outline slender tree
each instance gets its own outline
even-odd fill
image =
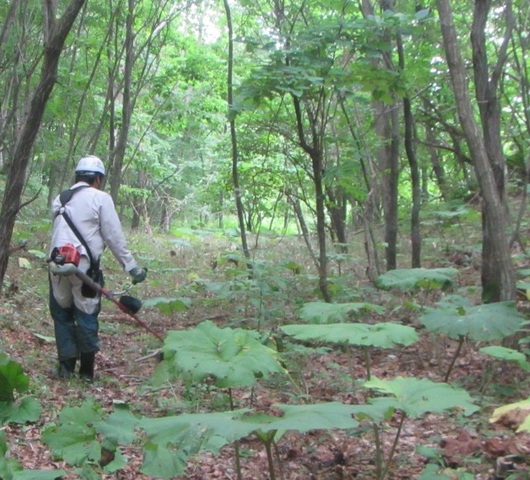
[[[397,96],[392,92],[390,102],[384,102],[378,99],[373,99],[374,128],[380,139],[380,146],[377,150],[377,156],[381,180],[377,193],[382,200],[384,216],[384,230],[386,266],[387,270],[397,269],[398,206],[399,168],[401,135],[399,117],[399,104]],[[375,65],[382,64],[383,68],[389,71],[394,71],[395,69],[391,53],[392,38],[389,32],[384,32],[384,41],[388,46],[374,62]],[[361,0],[361,11],[365,17],[373,16],[375,11],[374,4],[369,0]],[[396,0],[378,0],[377,4],[382,11],[393,9]]]
[[[133,70],[135,59],[135,37],[133,29],[133,25],[135,14],[135,0],[128,0],[127,5],[127,12],[125,26],[125,41],[124,48],[125,54],[123,80],[123,90],[121,110],[121,119],[118,137],[116,144],[111,151],[111,158],[110,193],[114,198],[118,198],[118,193],[121,181],[121,172],[125,155],[130,129],[133,107],[132,92]]]
[[[56,11],[56,1],[49,1],[42,2],[45,9],[43,64],[39,81],[33,93],[29,109],[25,116],[21,131],[16,140],[13,156],[9,161],[10,166],[0,214],[0,292],[7,269],[10,252],[10,244],[17,215],[23,206],[22,199],[27,167],[31,159],[32,149],[40,127],[46,104],[57,80],[58,64],[67,37],[85,0],[71,0],[61,17],[57,20]]]
[[[511,300],[515,298],[515,277],[508,239],[508,221],[498,178],[498,165],[491,160],[496,158],[489,150],[485,137],[489,131],[480,129],[476,121],[468,88],[468,80],[455,26],[450,0],[436,0],[441,24],[444,48],[460,121],[470,151],[471,157],[483,199],[482,215],[483,219],[482,284],[484,301],[492,302],[504,300]],[[487,0],[477,0],[476,4],[487,2]],[[480,7],[477,13],[484,14]],[[475,29],[478,20],[474,19]],[[479,95],[479,99],[485,98]]]
[[[412,248],[411,265],[412,269],[421,267],[421,241],[420,220],[421,198],[421,179],[420,170],[416,154],[414,121],[412,109],[412,101],[408,93],[403,99],[404,137],[404,145],[409,164],[412,187],[411,235],[411,244]],[[401,71],[405,71],[405,54],[402,36],[398,32],[397,39],[399,66]]]
[[[232,20],[231,10],[228,0],[224,0],[224,4],[228,33],[228,51],[227,74],[227,100],[230,118],[229,121],[232,152],[232,180],[239,226],[242,250],[246,258],[250,258],[247,239],[242,198],[242,191],[239,182],[239,154],[237,140],[237,134],[235,122],[235,118],[230,111],[233,107],[234,98],[233,89],[234,44]]]

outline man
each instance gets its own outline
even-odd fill
[[[90,155],[80,159],[75,169],[75,183],[70,189],[73,193],[63,207],[59,196],[54,200],[52,208],[54,218],[51,245],[51,257],[55,249],[68,244],[74,245],[81,254],[78,267],[84,273],[90,268],[90,257],[98,264],[106,245],[121,265],[131,276],[133,284],[145,281],[147,270],[139,267],[127,246],[120,222],[111,196],[101,190],[105,169],[102,161],[96,156]],[[101,303],[101,295],[88,292],[81,279],[74,275],[57,275],[50,273],[50,312],[53,319],[59,363],[57,374],[59,378],[71,378],[75,372],[76,362],[80,358],[79,375],[83,378],[92,381],[94,377],[95,354],[100,350],[98,335],[98,319]],[[79,239],[68,223],[67,215],[84,242]]]

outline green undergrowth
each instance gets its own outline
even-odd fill
[[[100,478],[121,471],[128,461],[122,450],[132,448],[142,453],[142,473],[155,478],[185,478],[188,461],[206,452],[217,454],[224,448],[234,448],[235,468],[240,470],[244,456],[239,443],[249,437],[259,442],[266,456],[269,478],[282,478],[285,472],[278,450],[287,435],[339,431],[352,442],[359,437],[369,442],[374,453],[373,479],[392,478],[393,471],[400,468],[399,455],[403,432],[411,422],[429,422],[436,416],[446,425],[486,420],[494,407],[525,398],[529,385],[520,383],[510,399],[497,394],[500,382],[490,373],[506,364],[523,372],[529,369],[525,342],[527,321],[515,303],[477,304],[459,268],[442,266],[420,269],[401,269],[381,275],[374,286],[360,281],[354,268],[343,268],[356,257],[355,249],[344,263],[337,261],[332,273],[335,303],[324,303],[318,296],[316,275],[299,237],[261,237],[251,259],[244,259],[237,247],[237,238],[220,231],[179,230],[164,236],[131,235],[130,247],[149,272],[148,281],[133,290],[145,302],[141,314],[157,323],[168,318],[161,343],[140,328],[130,337],[143,345],[135,354],[142,356],[159,349],[164,358],[139,386],[132,402],[115,401],[110,405],[82,395],[56,412],[45,412],[51,417],[41,435],[45,446],[83,478]],[[0,421],[5,425],[35,423],[52,402],[45,389],[46,379],[31,374],[38,358],[9,356],[17,347],[0,342],[0,349],[8,354],[0,357]],[[46,268],[38,247],[19,254],[10,273],[23,290],[6,299],[5,312],[0,317],[3,327],[13,330],[29,328],[45,337],[52,335],[46,309]],[[56,478],[51,471],[27,471],[9,455],[12,438],[0,429],[0,478],[7,480],[26,478]],[[427,356],[424,340],[429,336],[435,343],[451,345],[439,355],[444,368],[431,367],[427,357],[424,368],[395,367],[399,355]],[[466,383],[455,371],[463,355],[479,357],[488,368],[468,372],[476,381]],[[107,253],[105,258],[108,288],[122,289],[125,277]],[[448,466],[437,462],[440,456],[425,457],[426,468],[422,478],[447,478]],[[112,324],[101,327],[107,335],[118,336],[131,326]],[[460,478],[477,467],[476,462],[460,466]],[[514,337],[524,339],[511,349],[504,342]],[[279,399],[271,404],[260,405],[259,398]],[[22,300],[32,302],[30,308],[20,308]],[[106,379],[119,387],[119,380]]]

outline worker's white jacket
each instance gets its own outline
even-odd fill
[[[93,258],[97,261],[107,245],[124,270],[128,272],[138,265],[127,246],[126,241],[114,203],[110,195],[95,188],[89,187],[80,189],[74,193],[70,200],[65,206],[65,211],[84,239],[91,251]],[[82,256],[79,267],[82,271],[86,271],[90,265],[86,250],[69,226],[62,215],[57,215],[62,205],[58,195],[51,206],[54,219],[50,251],[54,248],[70,243],[77,247]],[[94,304],[94,300],[78,296],[81,284],[77,277],[62,277],[63,281],[57,276],[52,276],[52,286],[57,301],[64,307],[69,307],[74,298],[77,306],[90,313]],[[79,182],[70,188],[75,189],[87,183]],[[67,292],[73,289],[73,298],[71,293]],[[65,284],[70,283],[69,287]]]

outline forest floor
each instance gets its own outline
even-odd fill
[[[41,438],[43,428],[56,421],[62,409],[92,398],[110,412],[117,402],[126,402],[137,414],[157,417],[172,411],[196,411],[209,409],[216,397],[215,389],[187,388],[178,383],[164,388],[151,388],[150,380],[157,365],[157,358],[149,355],[161,346],[158,340],[104,298],[100,319],[101,352],[97,355],[96,380],[91,385],[79,380],[60,380],[52,378],[56,357],[52,323],[47,310],[47,275],[44,261],[25,251],[19,251],[11,259],[5,291],[0,307],[0,350],[19,363],[30,378],[30,392],[42,405],[41,419],[33,424],[5,426],[10,455],[26,469],[61,469],[67,471],[66,480],[86,478],[73,467],[55,457]],[[489,360],[479,352],[476,344],[466,342],[451,373],[450,383],[467,390],[482,409],[468,418],[458,411],[442,415],[426,414],[417,419],[406,418],[386,479],[473,478],[487,480],[509,477],[499,470],[499,464],[509,463],[513,478],[528,478],[528,460],[530,453],[530,435],[514,432],[513,419],[493,424],[488,421],[495,407],[530,397],[530,383],[525,372],[516,365]],[[294,403],[298,401],[324,402],[337,401],[349,404],[366,403],[367,392],[359,384],[367,377],[363,352],[336,347],[297,356],[296,371],[290,373],[297,387],[275,378],[257,383],[250,395],[248,390],[235,391],[237,407],[250,407],[258,411],[267,411],[274,403]],[[361,432],[318,430],[305,433],[289,432],[279,440],[276,454],[276,478],[286,480],[311,479],[375,479],[378,462],[373,432],[368,428]],[[222,279],[231,274],[232,262],[213,264],[226,249],[215,240],[206,238],[192,247],[172,243],[171,239],[161,237],[156,239],[134,238],[132,244],[141,262],[149,267],[149,278],[130,293],[143,299],[172,296],[198,278]],[[372,350],[371,375],[381,379],[390,379],[398,376],[424,378],[442,382],[458,342],[430,334],[419,327],[420,341],[408,347]],[[212,320],[220,327],[243,325],[242,318],[248,318],[250,307],[239,309],[237,298],[218,298],[210,293],[197,291],[189,311],[164,315],[154,308],[141,309],[139,317],[161,335],[171,330],[189,330],[205,320]],[[370,301],[384,305],[388,312],[384,318],[374,315],[364,318],[365,322],[394,321],[418,327],[417,312],[407,306],[411,298],[397,298],[364,286],[364,268],[360,262],[342,266],[342,274],[351,289],[364,289]],[[233,445],[227,445],[217,455],[202,453],[190,460],[185,474],[177,478],[196,480],[237,479]],[[242,479],[271,479],[265,449],[255,437],[242,439],[240,446]],[[316,300],[316,293],[306,286],[317,281],[308,274],[306,283],[290,280],[280,307],[272,324],[293,322],[300,302]],[[103,479],[139,480],[153,478],[140,473],[143,450],[133,446],[121,448],[128,461],[127,466],[112,475],[100,473]],[[381,447],[386,459],[391,451],[399,422],[395,415],[384,424]],[[479,285],[480,273],[475,260],[459,266],[461,285]],[[119,289],[125,277],[109,257],[106,261],[107,289]],[[283,249],[280,256],[305,264],[297,249],[303,250],[302,241],[294,244],[275,246]],[[435,463],[446,476],[422,474],[428,463]],[[430,459],[419,446],[436,448]]]

